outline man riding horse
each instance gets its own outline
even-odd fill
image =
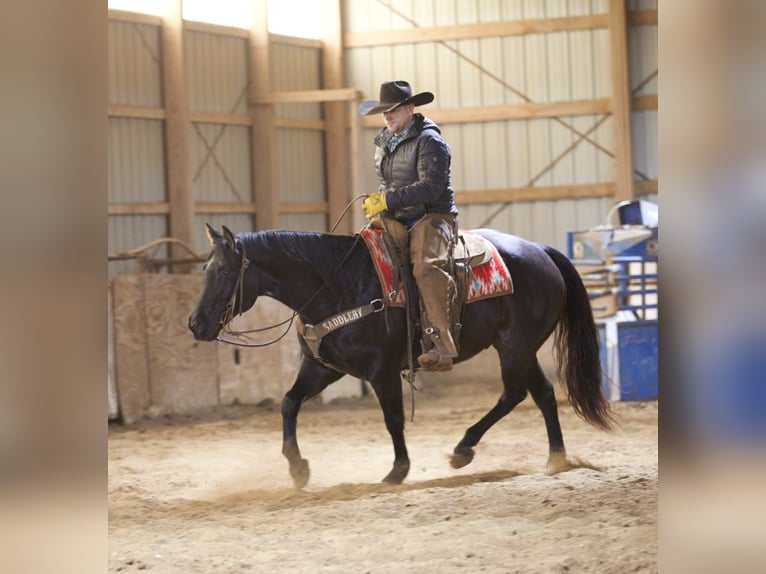
[[[359,105],[359,112],[364,115],[383,113],[385,125],[375,137],[374,165],[380,182],[378,192],[368,195],[362,204],[371,226],[385,229],[399,249],[408,249],[414,278],[420,294],[424,351],[416,359],[423,369],[431,371],[449,371],[458,351],[449,328],[456,290],[455,283],[449,271],[449,263],[457,235],[457,210],[450,178],[451,150],[442,137],[439,127],[425,116],[414,111],[416,106],[430,103],[435,98],[431,92],[412,93],[411,85],[403,80],[381,83],[379,100],[366,100]]]

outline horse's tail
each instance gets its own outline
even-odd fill
[[[578,415],[595,426],[607,430],[614,427],[614,417],[609,404],[602,391],[602,375],[599,357],[599,348],[597,332],[587,291],[576,269],[566,256],[554,248],[546,246],[545,251],[558,268],[564,280],[567,291],[567,301],[555,335],[555,345],[559,359],[559,375],[564,377],[569,401]]]

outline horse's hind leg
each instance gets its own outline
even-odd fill
[[[304,357],[297,377],[292,387],[285,395],[282,401],[281,406],[283,425],[283,440],[282,453],[288,459],[290,473],[296,487],[301,488],[307,484],[310,474],[308,461],[301,456],[297,441],[297,418],[302,403],[307,399],[316,395],[329,385],[342,377],[343,373],[330,369],[311,359]]]
[[[453,468],[460,468],[467,465],[472,461],[475,454],[473,448],[483,436],[496,422],[509,413],[519,403],[526,397],[526,369],[515,364],[509,353],[500,353],[504,390],[495,406],[475,424],[467,429],[464,436],[455,448],[449,462]]]
[[[548,470],[553,473],[566,469],[566,456],[562,433],[558,415],[558,409],[552,385],[543,372],[536,359],[528,377],[527,387],[535,403],[542,413],[545,423],[549,445]]]

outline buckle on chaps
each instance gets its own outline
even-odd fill
[[[374,299],[370,303],[348,310],[342,312],[332,316],[315,325],[306,324],[298,317],[296,317],[296,328],[299,336],[304,340],[310,351],[312,358],[320,360],[319,352],[319,348],[322,338],[333,331],[339,328],[361,319],[373,313],[377,313],[385,309],[385,302],[381,299]]]

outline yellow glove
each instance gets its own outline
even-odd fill
[[[387,206],[384,192],[377,192],[367,195],[365,198],[362,205],[368,219],[370,219],[381,212],[387,209]]]

